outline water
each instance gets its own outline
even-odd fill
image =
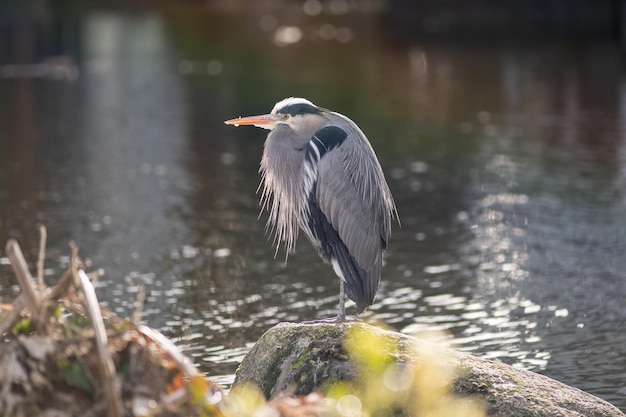
[[[419,337],[443,329],[446,335],[438,337],[456,348],[541,373],[590,392],[626,410],[626,279],[626,85],[619,52],[613,44],[448,44],[395,42],[379,19],[363,10],[316,14],[315,10],[254,10],[247,13],[177,9],[166,13],[84,10],[53,15],[51,23],[64,35],[41,41],[42,27],[33,22],[5,31],[11,44],[31,53],[3,53],[0,74],[0,241],[17,236],[33,262],[37,244],[36,222],[45,222],[49,233],[46,276],[51,283],[68,264],[68,241],[75,240],[91,268],[106,270],[97,287],[100,300],[124,317],[132,313],[141,284],[147,291],[143,320],[173,338],[214,380],[230,385],[236,366],[256,339],[278,321],[299,321],[336,315],[338,286],[330,268],[322,264],[303,238],[285,265],[283,251],[276,255],[264,230],[265,215],[258,219],[258,168],[265,130],[222,125],[229,118],[268,112],[276,101],[294,94],[349,115],[368,134],[388,178],[403,225],[394,227],[377,302],[361,317]],[[7,302],[18,292],[4,256],[0,251],[0,296]]]

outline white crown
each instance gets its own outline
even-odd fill
[[[303,98],[295,97],[288,97],[276,103],[273,108],[271,112],[272,114],[276,114],[278,110],[291,105],[298,104],[306,104],[310,105],[314,107],[318,107],[317,106],[308,100]]]

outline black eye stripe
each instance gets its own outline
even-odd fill
[[[300,115],[305,114],[318,114],[322,112],[316,107],[310,104],[304,103],[297,103],[286,106],[282,108],[277,111],[278,114],[288,114],[292,116]]]

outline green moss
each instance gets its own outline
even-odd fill
[[[309,352],[313,349],[313,345],[309,344],[300,354],[294,361],[291,366],[291,369],[295,371],[296,370],[301,368],[305,363],[309,357]]]

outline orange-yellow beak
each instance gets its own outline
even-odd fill
[[[268,129],[272,129],[278,119],[275,115],[271,114],[264,114],[266,115],[261,115],[245,117],[241,117],[225,121],[225,124],[237,126],[242,125],[252,125],[263,128]]]

